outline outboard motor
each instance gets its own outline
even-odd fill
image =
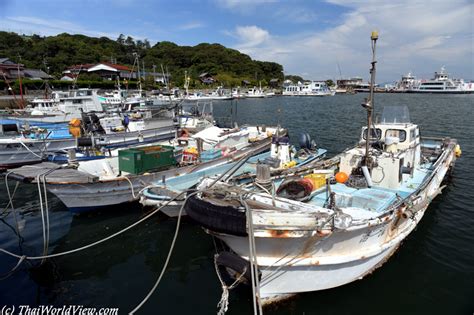
[[[280,166],[285,163],[289,162],[291,160],[289,146],[289,139],[287,136],[283,136],[279,137],[280,136],[273,135],[272,137],[271,152],[271,156],[272,158],[276,158],[280,160]]]
[[[311,137],[308,133],[302,133],[299,138],[299,145],[301,149],[311,150],[311,151],[316,149],[316,143]]]

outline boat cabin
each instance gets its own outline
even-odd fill
[[[421,150],[420,135],[418,126],[409,121],[407,108],[405,107],[400,111],[405,114],[400,116],[393,111],[384,112],[382,122],[376,124],[371,128],[370,145],[370,156],[373,163],[370,171],[371,181],[373,186],[390,189],[399,189],[406,176],[412,176],[414,167],[420,164]],[[345,152],[342,156],[340,164],[340,171],[344,172],[350,176],[352,175],[356,176],[361,174],[360,168],[364,163],[366,151],[367,131],[367,127],[363,127],[361,134],[360,141],[358,146]]]

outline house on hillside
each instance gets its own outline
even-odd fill
[[[32,80],[48,80],[53,79],[53,77],[45,72],[41,70],[37,69],[24,69],[24,76]]]
[[[122,65],[114,64],[106,62],[102,62],[97,64],[90,64],[74,65],[67,68],[63,73],[67,77],[74,77],[81,73],[98,74],[101,78],[109,80],[114,80],[118,78],[124,78],[128,79],[137,77],[135,73],[132,74],[130,68],[126,66]]]
[[[48,80],[54,78],[43,71],[38,69],[31,69],[25,68],[23,64],[18,64],[12,61],[8,58],[0,58],[0,80],[16,80],[19,76],[22,78],[27,78],[33,80]]]
[[[74,81],[77,76],[76,74],[68,73],[64,74],[63,75],[60,79],[62,81]]]
[[[250,81],[246,80],[242,80],[242,86],[246,87],[250,85],[252,83]]]
[[[10,58],[0,58],[0,80],[14,80],[18,78],[18,76],[22,77],[24,76],[23,72],[24,68],[24,64],[18,64],[8,59]]]
[[[272,78],[269,82],[269,86],[273,88],[277,88],[280,84],[280,80],[277,78]]]
[[[199,79],[202,83],[207,84],[212,84],[216,81],[211,74],[206,72],[199,75]]]

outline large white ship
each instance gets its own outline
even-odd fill
[[[282,95],[291,96],[333,96],[335,93],[335,91],[330,90],[326,83],[323,81],[308,81],[303,83],[299,82],[297,84],[293,84],[288,86],[283,90]]]
[[[451,79],[443,66],[440,71],[435,73],[435,78],[428,80],[421,80],[418,85],[414,85],[407,89],[406,92],[413,93],[436,93],[455,94],[470,93],[474,93],[474,83],[470,82],[466,82],[462,79]]]

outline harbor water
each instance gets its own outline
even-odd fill
[[[384,265],[363,279],[338,288],[301,294],[287,301],[264,309],[265,314],[364,314],[368,313],[461,314],[472,314],[474,309],[474,95],[375,94],[376,113],[380,113],[383,105],[407,105],[413,122],[420,125],[422,136],[445,136],[457,138],[464,153],[457,162],[448,185],[429,207],[422,221],[395,253]],[[15,273],[0,281],[0,305],[80,305],[99,308],[104,307],[119,308],[119,314],[126,314],[142,301],[158,277],[168,253],[177,221],[161,215],[155,215],[144,223],[111,240],[80,252],[48,260],[40,266],[39,261],[24,262]],[[360,105],[368,94],[338,95],[332,97],[277,97],[265,99],[247,99],[214,103],[215,117],[232,115],[239,124],[281,125],[288,128],[292,142],[296,144],[299,134],[307,131],[320,147],[326,148],[331,156],[356,143],[366,116],[365,110]],[[137,314],[214,314],[222,291],[216,275],[213,260],[215,249],[213,241],[203,230],[185,218],[181,224],[177,241],[169,266],[158,288]],[[79,247],[103,238],[131,224],[144,216],[145,212],[139,205],[113,207],[94,213],[74,217],[57,198],[48,193],[50,224],[49,253],[58,253]],[[7,208],[8,200],[3,178],[0,182],[0,247],[22,255],[41,255],[43,248],[43,234],[37,186],[18,185],[13,201],[18,213],[17,219],[21,237],[15,234],[15,219]],[[253,314],[250,290],[244,287],[238,287],[230,292],[228,314]],[[0,276],[4,277],[18,261],[0,252]],[[15,190],[15,181],[9,181],[10,191]]]

